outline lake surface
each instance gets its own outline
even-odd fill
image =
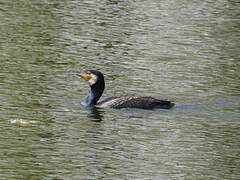
[[[0,155],[0,179],[67,179],[71,180],[88,179],[128,179],[185,180],[240,179],[240,50],[239,22],[240,3],[236,1],[216,0],[192,1],[116,0],[74,0],[70,1],[42,0],[1,0],[0,5]],[[92,110],[81,107],[80,103],[89,91],[88,83],[70,74],[70,70],[95,69],[100,70],[105,74],[106,88],[103,97],[124,93],[133,93],[153,95],[171,99],[177,104],[172,110],[109,109]]]

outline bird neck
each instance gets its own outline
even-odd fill
[[[87,107],[91,107],[95,106],[102,95],[105,87],[105,82],[103,81],[99,82],[98,82],[95,84],[90,86],[91,88],[90,94],[88,95],[82,103],[83,105]]]

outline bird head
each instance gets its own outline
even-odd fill
[[[75,72],[76,75],[82,78],[87,81],[89,81],[87,82],[91,85],[89,86],[92,86],[98,82],[103,81],[104,81],[104,79],[103,75],[100,71],[92,70],[83,70]]]

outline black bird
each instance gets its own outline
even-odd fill
[[[140,95],[132,94],[125,94],[117,96],[110,97],[104,100],[99,102],[99,100],[103,93],[105,87],[105,83],[103,74],[99,71],[95,70],[80,70],[82,71],[75,72],[73,73],[79,76],[89,82],[91,90],[90,93],[82,103],[83,106],[88,107],[110,108],[133,108],[152,109],[157,108],[168,109],[172,108],[175,104],[167,100],[163,100],[159,99],[149,96]]]

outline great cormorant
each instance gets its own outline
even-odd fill
[[[168,109],[172,108],[175,104],[167,100],[163,100],[150,96],[131,94],[125,94],[117,96],[110,97],[102,101],[99,101],[99,100],[103,93],[105,87],[105,83],[103,74],[99,71],[95,70],[82,70],[74,73],[87,81],[88,81],[91,89],[90,93],[82,103],[83,106],[88,107],[110,108],[133,108],[152,109],[157,108]]]

